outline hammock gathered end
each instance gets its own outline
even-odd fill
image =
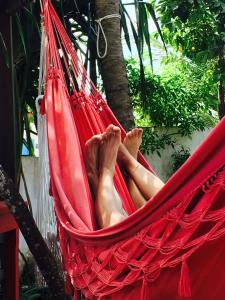
[[[225,292],[222,275],[218,279],[218,274],[224,274],[225,258],[224,254],[225,240],[225,119],[222,120],[187,162],[177,171],[160,191],[143,207],[136,211],[119,168],[116,168],[115,185],[122,200],[123,206],[129,216],[119,224],[99,230],[96,229],[93,201],[90,191],[84,164],[84,144],[94,134],[102,133],[110,123],[120,126],[124,138],[125,132],[88,76],[50,1],[46,0],[43,3],[43,11],[45,35],[45,54],[46,73],[44,103],[44,109],[46,116],[51,183],[51,188],[54,200],[58,229],[58,234],[65,271],[67,275],[67,289],[70,284],[76,294],[80,291],[85,299],[109,299],[174,300],[187,297],[194,300],[205,299],[223,299]],[[146,168],[153,172],[140,153],[138,159]]]

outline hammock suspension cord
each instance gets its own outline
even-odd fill
[[[121,19],[121,18],[120,14],[110,14],[96,20],[94,21],[98,24],[97,37],[97,53],[98,57],[102,59],[106,57],[108,49],[108,42],[102,25],[102,21],[105,20],[113,18],[117,18]],[[100,53],[99,45],[100,41],[100,36],[101,32],[103,37],[105,45],[105,49],[103,54]]]
[[[42,104],[44,96],[45,82],[46,69],[45,62],[45,38],[44,19],[42,15],[41,20],[41,48],[40,53],[39,72],[38,91],[38,95],[35,102],[37,114],[38,144],[39,153],[38,162],[38,174],[37,178],[38,184],[38,194],[37,211],[35,216],[35,220],[37,225],[49,248],[58,261],[61,260],[59,249],[56,238],[57,233],[57,229],[53,198],[49,194],[50,171],[49,170],[48,143],[47,139],[46,124],[46,117],[41,111]],[[45,286],[45,282],[43,277],[37,268],[35,273],[37,282],[41,286]]]

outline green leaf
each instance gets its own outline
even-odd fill
[[[34,288],[29,288],[25,293],[24,291],[24,295],[28,296],[33,295],[34,295],[40,292],[41,288],[37,287],[32,287]]]
[[[1,32],[0,33],[0,47],[2,54],[4,58],[5,63],[9,69],[9,56],[6,44],[5,43],[4,39]]]
[[[30,127],[30,122],[28,116],[28,112],[24,114],[24,125],[25,129],[24,127],[26,134],[26,138],[27,146],[29,153],[30,156],[34,156],[34,149],[32,140],[31,136]]]
[[[143,13],[143,21],[142,19],[143,25],[143,30],[146,43],[146,44],[148,48],[148,52],[150,60],[150,64],[153,72],[153,63],[151,47],[150,35],[148,23],[148,19],[147,14],[145,8],[145,6],[142,7]]]
[[[26,13],[32,22],[34,24],[39,35],[40,37],[41,35],[41,33],[39,23],[35,17],[33,13],[33,11],[31,11],[26,7],[23,8]]]
[[[166,52],[167,52],[167,48],[162,34],[161,29],[156,16],[155,11],[151,3],[145,3],[146,6],[156,26],[158,32],[160,36],[164,46]]]
[[[140,70],[140,82],[141,98],[144,105],[146,98],[146,89],[145,78],[144,67],[142,58],[141,51],[139,47],[139,44],[138,35],[136,31],[135,27],[130,17],[127,13],[125,10],[125,12],[129,19],[131,27],[133,34],[137,49],[139,58]]]
[[[156,152],[159,157],[161,157],[161,153],[157,150]]]
[[[144,12],[143,7],[142,5],[139,5],[139,13],[138,15],[139,19],[137,23],[138,27],[138,36],[139,48],[142,55],[143,55],[144,39],[144,34],[143,29],[145,21],[145,16]]]
[[[130,51],[131,52],[132,52],[130,40],[130,37],[127,24],[126,18],[124,12],[124,8],[122,4],[121,6],[121,0],[120,2],[120,6],[121,22],[121,26],[123,30],[125,39],[126,41],[126,43]]]
[[[33,295],[29,297],[28,296],[28,300],[35,300],[39,299],[40,300],[41,298],[41,294],[35,294]]]
[[[19,17],[17,13],[16,16],[16,21],[17,27],[21,41],[21,44],[22,42],[25,57],[27,56],[26,49],[25,41],[24,36],[24,35],[21,22]]]

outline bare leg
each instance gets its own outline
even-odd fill
[[[98,183],[98,166],[99,162],[98,161],[98,155],[100,142],[102,138],[102,134],[96,135],[95,135],[85,143],[85,161],[87,173],[88,178],[92,194],[94,199],[96,198],[97,189]]]
[[[99,179],[98,176],[99,170],[98,172],[99,166],[99,149],[100,143],[102,139],[102,134],[98,134],[100,135],[95,135],[86,142],[85,149],[85,161],[88,179],[90,186],[93,198],[96,199],[97,190],[98,186]],[[122,210],[124,215],[126,215],[126,213],[123,208],[121,200],[118,193],[115,188],[115,186],[114,185],[114,190],[116,198],[115,199],[120,210]],[[113,134],[113,129],[114,127],[115,126],[111,125],[107,128],[106,132],[111,132],[111,130]]]
[[[131,155],[137,160],[138,151],[142,141],[142,129],[138,128],[135,128],[126,134],[126,136],[123,142],[123,143]],[[126,181],[127,181],[127,186],[133,201],[136,209],[138,209],[144,205],[148,199],[145,199],[138,188],[131,176],[128,174]]]
[[[123,144],[121,144],[119,148],[118,155],[118,159],[120,163],[125,165],[127,171],[134,181],[143,196],[147,199],[149,199],[155,195],[164,185],[164,183],[157,177],[141,165],[129,152]]]
[[[116,200],[117,195],[116,194],[114,186],[113,177],[114,176],[116,160],[119,147],[121,142],[120,131],[119,127],[111,126],[110,130],[105,132],[102,136],[101,144],[99,150],[99,179],[96,198],[95,206],[95,210],[98,223],[101,228],[111,226],[123,220],[126,216],[123,211],[121,206]]]

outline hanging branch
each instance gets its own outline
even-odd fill
[[[69,299],[65,294],[65,286],[62,272],[59,269],[57,263],[55,259],[48,248],[35,223],[35,222],[21,196],[18,192],[11,179],[9,179],[7,175],[0,164],[0,199],[4,200],[15,219],[18,225],[37,264],[48,286],[54,300],[60,300]]]

